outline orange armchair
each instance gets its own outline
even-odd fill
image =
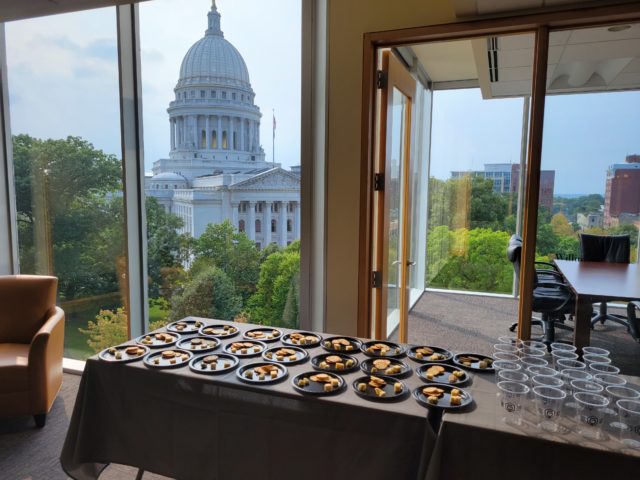
[[[64,347],[64,312],[56,304],[57,278],[47,276],[18,275],[14,276],[0,276],[0,417],[11,417],[33,415],[37,426],[42,427],[62,384],[62,363]]]

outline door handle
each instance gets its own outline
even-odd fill
[[[412,267],[416,265],[416,262],[414,261],[407,261],[406,265],[409,267]]]

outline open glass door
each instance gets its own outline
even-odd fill
[[[380,84],[378,160],[376,170],[376,200],[374,277],[380,280],[374,291],[374,330],[376,338],[388,338],[398,327],[398,339],[403,342],[407,340],[408,294],[409,269],[415,263],[409,258],[410,248],[410,204],[409,177],[411,170],[411,145],[416,89],[416,82],[406,68],[392,51],[383,51],[381,61]]]

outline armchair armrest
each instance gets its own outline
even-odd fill
[[[58,307],[53,308],[49,317],[35,335],[31,342],[29,354],[29,382],[30,400],[32,411],[36,413],[47,413],[51,406],[60,388],[62,381],[62,362],[64,351],[64,323],[65,318],[63,310]]]
[[[551,270],[557,272],[558,270],[556,265],[552,263],[548,262],[540,261],[535,261],[534,264],[537,265],[543,265],[551,267],[550,269],[543,269],[546,270]]]
[[[559,272],[555,270],[543,269],[536,269],[536,274],[551,276],[558,278],[561,282],[563,279],[562,275]]]

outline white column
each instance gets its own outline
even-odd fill
[[[182,130],[183,128],[182,144],[183,148],[186,148],[188,136],[187,118],[186,116],[182,116]]]
[[[230,132],[229,137],[229,149],[231,150],[235,150],[234,140],[235,124],[235,117],[229,117],[229,121],[230,129],[229,127]]]
[[[199,149],[200,145],[199,138],[200,140],[200,134],[198,124],[198,117],[199,116],[195,115],[191,118],[193,119],[194,131],[194,143],[195,149]]]
[[[246,150],[245,145],[245,123],[243,118],[240,118],[241,125],[240,126],[240,149],[238,150],[244,151]]]
[[[171,145],[171,149],[175,149],[175,120],[174,118],[170,118],[170,127]]]
[[[232,209],[232,223],[235,229],[239,231],[239,202],[233,202],[231,203]]]
[[[287,247],[287,208],[288,202],[280,202],[280,206],[279,217],[280,215],[279,224],[280,240],[279,242],[281,247]]]
[[[298,202],[294,202],[296,203],[293,203],[294,214],[293,219],[293,226],[294,240],[299,240],[300,238],[300,203]]]
[[[273,202],[269,201],[265,201],[264,204],[265,211],[263,217],[263,248],[269,245],[272,241],[272,234],[271,230],[272,216],[271,207],[272,209]]]
[[[217,128],[216,137],[217,141],[216,146],[217,149],[221,149],[222,141],[222,119],[221,115],[217,115]]]
[[[255,222],[256,218],[255,211],[256,201],[250,201],[248,205],[249,210],[248,215],[248,224],[246,227],[247,234],[250,240],[255,241]]]
[[[206,142],[205,149],[208,150],[211,148],[211,139],[210,120],[210,116],[206,114],[205,121],[205,129],[206,127],[205,142]]]

